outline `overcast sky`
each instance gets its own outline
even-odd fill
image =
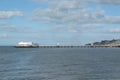
[[[0,45],[14,45],[21,41],[30,41],[37,42],[41,44],[54,44],[58,43],[68,45],[76,45],[83,44],[91,42],[99,41],[107,39],[108,40],[115,39],[119,39],[120,37],[120,0],[0,0]]]

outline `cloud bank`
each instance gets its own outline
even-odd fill
[[[65,0],[68,1],[73,1],[82,2],[89,3],[89,2],[103,4],[111,4],[113,5],[116,4],[114,5],[118,4],[119,5],[120,4],[120,0]],[[59,0],[61,1],[57,0],[32,0],[34,1],[42,3],[48,3],[55,2],[66,1],[64,0]]]
[[[75,26],[79,26],[79,27],[83,25],[84,24],[92,24],[90,23],[94,24],[98,23],[102,24],[106,23],[111,24],[117,24],[115,23],[119,24],[120,22],[120,16],[106,16],[105,14],[105,10],[99,7],[95,8],[91,7],[86,4],[88,1],[89,3],[92,2],[106,4],[119,4],[120,2],[119,0],[117,0],[113,2],[113,0],[85,0],[86,1],[82,0],[60,0],[62,1],[54,0],[50,0],[52,1],[46,0],[37,0],[37,1],[49,3],[47,8],[45,9],[35,9],[32,14],[33,15],[32,18],[34,20],[40,22],[48,23],[56,25]],[[96,26],[98,26],[97,24]],[[90,27],[92,27],[91,25]]]

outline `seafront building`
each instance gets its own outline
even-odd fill
[[[15,46],[18,47],[39,47],[39,44],[38,43],[28,42],[20,42]]]
[[[104,40],[100,42],[97,42],[86,44],[86,46],[103,46],[116,47],[120,47],[120,39],[115,39],[111,40]]]

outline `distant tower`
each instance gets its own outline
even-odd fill
[[[57,46],[61,45],[59,44],[61,43],[57,43]]]
[[[56,47],[59,48],[60,46],[59,42],[58,44],[57,42]]]

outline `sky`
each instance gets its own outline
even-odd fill
[[[120,0],[0,0],[0,45],[15,45],[19,42],[22,41],[27,41],[36,42],[40,44],[53,45],[58,43],[62,45],[80,45],[93,42],[104,40],[120,39]]]

